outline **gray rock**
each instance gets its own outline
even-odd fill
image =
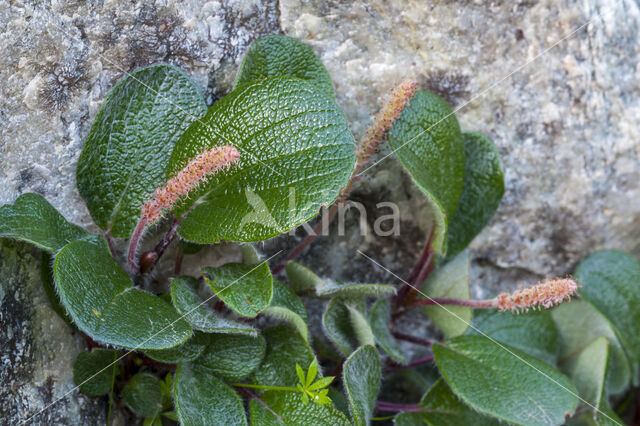
[[[640,256],[640,141],[636,123],[640,113],[640,10],[635,2],[627,0],[554,1],[480,2],[325,1],[313,0],[158,1],[151,5],[114,0],[97,3],[71,2],[0,2],[0,171],[0,204],[13,201],[21,192],[40,192],[71,221],[96,231],[75,187],[75,168],[82,144],[104,97],[121,76],[135,67],[165,60],[183,68],[201,85],[210,104],[230,88],[241,55],[252,40],[263,34],[283,31],[310,44],[322,59],[335,82],[337,97],[357,138],[361,136],[385,93],[404,78],[415,78],[422,88],[438,93],[461,110],[457,113],[464,130],[480,130],[496,141],[506,170],[506,195],[492,224],[474,241],[474,292],[479,298],[545,275],[567,274],[587,253],[604,247],[619,248]],[[42,409],[74,387],[68,366],[83,344],[46,305],[38,278],[38,253],[19,244],[1,243],[0,336],[3,342],[0,393],[0,417],[11,422]],[[347,214],[346,235],[338,236],[335,223],[330,236],[320,238],[301,260],[322,274],[338,280],[401,282],[356,252],[360,250],[403,278],[407,276],[431,224],[423,197],[394,159],[388,157],[366,173],[351,196],[367,207],[368,217],[361,230],[356,213]],[[49,411],[40,423],[93,423],[104,421],[103,402],[82,397],[76,392]],[[402,219],[400,236],[378,237],[361,232],[387,211],[375,207],[384,200],[398,203]],[[292,246],[291,238],[279,238],[260,245],[269,255]],[[405,320],[427,331],[427,323],[416,318]]]
[[[0,1],[0,82],[0,205],[13,201],[24,192],[41,193],[71,221],[97,231],[75,187],[76,162],[92,121],[107,93],[123,75],[137,67],[158,62],[168,62],[184,68],[202,88],[209,103],[229,89],[239,56],[253,40],[263,34],[279,32],[277,2],[273,0],[239,1],[141,2],[109,1],[94,3],[76,2]],[[3,424],[15,424],[46,408],[42,414],[31,420],[38,424],[105,424],[106,407],[104,399],[88,398],[73,390],[72,363],[77,353],[86,346],[47,304],[39,277],[39,254],[25,245],[2,241],[0,245],[0,360],[0,416]]]

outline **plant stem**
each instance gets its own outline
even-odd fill
[[[179,250],[176,257],[174,268],[174,275],[176,276],[180,275],[184,254],[181,250]]]
[[[416,404],[402,404],[390,402],[382,401],[376,401],[375,406],[379,411],[396,412],[424,412],[428,410]]]
[[[296,392],[300,391],[297,388],[293,387],[274,386],[262,385],[258,385],[239,383],[231,383],[231,385],[235,387],[246,388],[260,389],[267,390],[271,390],[292,391]]]
[[[402,288],[398,293],[394,299],[394,305],[396,308],[402,305],[410,291],[414,289],[411,287],[416,285],[417,279],[427,262],[431,263],[433,258],[432,243],[434,235],[434,229],[432,229],[421,254],[418,260],[414,266],[407,280]]]
[[[130,238],[129,246],[128,250],[127,261],[130,268],[133,272],[138,272],[138,265],[136,259],[136,252],[139,241],[148,222],[142,216],[132,234]]]
[[[425,339],[420,338],[402,333],[393,331],[395,332],[392,332],[393,336],[400,340],[402,340],[420,345],[427,347],[433,346],[432,345],[432,341]]]
[[[313,232],[309,234],[287,255],[283,261],[272,269],[272,274],[274,275],[282,271],[286,265],[286,263],[294,259],[301,254],[303,250],[315,240],[317,236],[321,234],[338,212],[340,203],[336,202],[331,207],[326,219],[323,217],[319,223],[313,228]]]
[[[385,369],[387,371],[394,371],[401,370],[433,362],[434,358],[433,354],[428,354],[418,358],[416,358],[405,365],[400,365],[386,366]]]
[[[421,306],[442,305],[462,306],[467,307],[485,309],[495,308],[498,306],[498,302],[496,298],[483,300],[469,300],[449,298],[433,298],[431,299],[422,299],[414,301],[407,305],[407,307]]]

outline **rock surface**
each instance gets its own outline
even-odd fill
[[[100,3],[68,2],[0,2],[0,188],[0,204],[13,201],[21,192],[40,192],[72,222],[91,228],[90,217],[75,188],[75,168],[80,149],[100,105],[108,91],[124,73],[142,65],[163,61],[183,67],[201,86],[210,104],[228,91],[241,55],[252,40],[265,33],[283,32],[302,39],[314,48],[333,77],[338,100],[357,139],[362,135],[382,96],[396,83],[406,78],[416,79],[422,88],[438,93],[459,109],[458,116],[464,130],[477,130],[489,135],[500,149],[506,174],[506,195],[492,223],[474,242],[474,291],[479,297],[539,276],[568,273],[582,257],[599,248],[619,248],[640,256],[640,139],[637,120],[640,115],[640,15],[638,4],[629,0],[592,0],[578,4],[567,1],[466,2],[340,1],[302,0],[157,1],[153,5],[112,0]],[[0,261],[2,368],[0,386],[0,417],[11,423],[41,409],[73,388],[69,367],[82,342],[53,313],[44,300],[39,279],[38,252],[20,244],[2,242]],[[382,151],[379,164],[367,172],[351,197],[365,206],[369,216],[362,229],[372,229],[375,218],[390,212],[376,207],[378,202],[393,201],[399,204],[402,220],[400,237],[377,237],[361,234],[355,213],[347,215],[347,235],[337,236],[335,223],[331,237],[321,238],[302,259],[324,275],[347,280],[391,281],[396,279],[356,252],[360,250],[402,277],[406,277],[430,225],[423,198],[397,164]],[[103,402],[82,397],[76,391],[37,420],[43,424],[104,422]],[[281,237],[262,245],[269,254],[292,244]]]

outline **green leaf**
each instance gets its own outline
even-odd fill
[[[164,349],[176,346],[184,342],[193,334],[187,322],[180,318],[177,312],[167,303],[158,297],[134,287],[128,275],[105,249],[85,241],[75,241],[64,247],[56,257],[54,265],[55,282],[62,302],[78,328],[95,340],[121,347],[135,349]]]
[[[306,381],[304,385],[306,389],[307,388],[312,384],[316,377],[318,373],[319,368],[317,359],[314,358],[308,368],[307,374],[306,377]]]
[[[408,356],[400,347],[390,332],[391,314],[390,302],[387,300],[378,300],[372,307],[369,313],[369,322],[376,342],[382,349],[386,353],[392,358],[399,363],[404,364],[408,363]]]
[[[186,362],[194,360],[202,354],[209,343],[209,338],[207,334],[196,331],[193,337],[184,343],[176,347],[162,350],[150,350],[144,351],[145,355],[156,361],[169,364],[176,364],[182,362]]]
[[[296,392],[274,391],[268,391],[261,396],[262,402],[253,399],[250,404],[251,426],[296,425],[313,425],[350,426],[351,424],[345,415],[330,405],[320,405],[303,401],[306,394]]]
[[[240,247],[241,249],[243,261],[242,263],[250,265],[254,265],[260,263],[260,255],[252,244],[242,244]]]
[[[270,305],[273,295],[273,279],[268,265],[266,261],[256,265],[250,265],[230,263],[217,268],[209,267],[203,268],[203,272],[206,282],[221,300],[232,310],[242,316],[253,318]]]
[[[289,283],[289,284],[294,292],[304,292],[311,291],[315,292],[316,288],[325,286],[324,280],[317,275],[308,268],[297,262],[291,261],[286,264],[285,269]]]
[[[593,408],[599,407],[602,399],[606,398],[605,391],[605,379],[609,354],[609,341],[603,336],[594,340],[588,345],[566,366],[566,370],[575,385],[579,395],[582,399],[591,405],[590,411],[594,411],[594,417],[598,411]]]
[[[425,425],[436,426],[444,425],[451,426],[465,426],[472,425],[495,426],[501,425],[498,421],[480,414],[462,402],[451,390],[444,380],[441,377],[424,395],[419,405],[428,411],[417,413],[404,413],[395,417],[394,422],[395,426]]]
[[[605,381],[610,351],[610,344],[606,337],[602,336],[594,340],[575,356],[566,363],[565,367],[573,381],[583,401],[582,405],[587,408],[587,412],[569,422],[570,425],[581,424],[585,423],[591,425],[620,425],[625,424],[610,407],[606,397]]]
[[[343,379],[343,384],[346,392],[351,414],[356,426],[361,426],[368,425],[370,421],[381,382],[381,366],[379,356],[377,350],[372,346],[366,345],[361,347],[348,357],[344,364]]]
[[[181,425],[248,425],[242,401],[233,389],[201,367],[188,364],[180,364],[176,372],[174,391],[174,400],[177,416]]]
[[[162,392],[160,380],[148,373],[139,373],[133,376],[122,392],[122,397],[124,401],[134,412],[143,417],[148,418],[153,418],[158,417],[162,408]]]
[[[308,391],[314,391],[322,389],[328,386],[334,381],[335,377],[331,376],[327,377],[321,378],[307,387]]]
[[[577,405],[576,389],[568,378],[544,362],[528,355],[518,349],[493,341],[481,336],[461,336],[447,342],[445,345],[435,343],[432,350],[437,364],[444,378],[455,393],[476,410],[503,420],[521,425],[562,424],[566,415],[572,414]]]
[[[307,342],[309,338],[308,328],[306,323],[307,319],[307,313],[304,306],[296,294],[282,283],[274,278],[273,283],[273,298],[270,306],[262,312],[266,315],[289,323],[295,328]]]
[[[396,292],[395,286],[384,284],[339,283],[336,283],[330,280],[321,278],[304,266],[296,262],[289,262],[286,266],[287,275],[292,288],[298,292],[307,292],[311,290],[317,298],[330,298],[339,297],[345,299],[368,297],[378,298],[394,296]]]
[[[240,158],[237,164],[227,172],[216,175],[194,192],[175,213],[180,217],[189,207],[194,206],[177,230],[183,238],[193,242],[214,243],[221,240],[234,241],[259,241],[275,236],[299,225],[316,216],[321,206],[331,204],[337,197],[340,188],[345,186],[355,164],[354,141],[348,129],[345,118],[334,101],[309,83],[295,78],[276,77],[240,86],[211,107],[203,119],[192,124],[176,144],[168,170],[172,173],[183,167],[187,159],[213,146],[232,144],[240,151]]]
[[[299,364],[296,364],[296,373],[300,382],[300,385],[304,385],[306,381],[305,376],[305,374],[302,368]]]
[[[344,355],[348,355],[358,347],[358,341],[351,319],[351,314],[349,309],[345,302],[339,299],[333,299],[327,306],[322,319],[323,326],[325,333],[336,346]],[[356,304],[351,300],[352,305],[361,310],[365,310],[364,301],[360,301]]]
[[[74,381],[82,393],[91,396],[97,396],[109,393],[111,389],[112,380],[114,373],[118,366],[118,351],[109,349],[95,349],[91,352],[80,352],[74,361],[73,370]]]
[[[71,318],[67,313],[56,291],[53,275],[53,266],[52,268],[53,258],[50,253],[42,250],[41,257],[41,261],[40,274],[44,289],[48,299],[54,311],[70,326],[75,328]]]
[[[468,252],[463,252],[439,268],[420,286],[423,293],[432,298],[453,298],[466,300],[470,299],[469,279],[470,267],[470,256]],[[473,313],[471,308],[455,306],[426,306],[422,309],[447,336],[454,337],[463,334],[468,328],[471,322]]]
[[[299,381],[296,371],[295,365],[299,364],[305,371],[315,358],[311,349],[306,341],[297,333],[293,333],[289,327],[283,326],[277,326],[268,329],[263,332],[267,345],[265,356],[261,365],[250,378],[251,383],[255,384],[271,386],[287,386],[294,387]]]
[[[366,345],[375,346],[375,338],[368,321],[365,315],[359,310],[357,308],[347,304],[351,325],[356,337],[359,346]]]
[[[466,163],[463,188],[459,203],[452,218],[449,222],[447,241],[448,256],[454,256],[466,248],[476,235],[480,233],[493,216],[504,194],[504,179],[501,160],[497,149],[490,139],[478,132],[466,132],[462,134],[464,146]]]
[[[171,283],[171,297],[173,304],[177,311],[194,329],[210,333],[217,333],[240,334],[252,336],[257,336],[257,330],[247,324],[225,318],[208,308],[195,290],[197,284],[197,280],[191,277],[182,277],[174,278]]]
[[[468,330],[467,334],[472,335],[484,334],[498,341],[514,347],[536,358],[540,359],[554,366],[558,358],[558,332],[550,310],[534,311],[520,315],[509,312],[502,312],[495,310],[483,310],[474,312],[473,327]]]
[[[432,245],[437,253],[446,253],[445,244],[448,224],[453,217],[461,197],[465,172],[465,148],[458,121],[450,106],[436,94],[418,90],[389,132],[388,138],[395,155],[412,176],[415,183],[427,196],[433,208],[436,224],[436,228]]]
[[[259,38],[250,45],[243,59],[235,81],[234,88],[250,82],[276,76],[284,76],[295,77],[307,81],[315,86],[327,95],[333,98],[334,92],[331,79],[325,67],[310,47],[294,38],[282,35],[273,34]]]
[[[12,238],[30,243],[50,253],[55,254],[67,244],[73,241],[90,237],[89,233],[77,226],[69,223],[60,213],[39,194],[27,193],[18,197],[13,204],[6,204],[0,207],[0,238]]]
[[[626,253],[614,250],[607,250],[594,253],[581,262],[575,273],[576,282],[584,287],[578,290],[580,295],[597,309],[612,325],[633,361],[634,379],[638,376],[640,357],[640,305],[640,263],[634,258]],[[636,385],[637,380],[633,380]]]
[[[561,369],[587,346],[592,343],[600,336],[606,337],[610,343],[608,369],[606,383],[607,392],[613,394],[620,393],[626,389],[631,378],[631,369],[628,358],[625,353],[617,336],[605,318],[588,303],[582,300],[574,300],[570,303],[563,303],[550,311],[558,330],[559,354],[559,365]]]
[[[84,199],[95,223],[115,237],[125,238],[130,236],[140,216],[142,205],[165,180],[167,165],[175,143],[191,123],[203,116],[206,111],[206,105],[199,89],[180,69],[169,65],[154,65],[138,69],[121,79],[108,94],[95,119],[78,161],[77,174],[77,183],[80,194]]]
[[[204,367],[215,375],[228,380],[239,380],[251,374],[261,363],[264,357],[266,344],[264,339],[260,334],[256,337],[239,335],[219,334],[209,334],[209,344],[202,354],[194,363]]]

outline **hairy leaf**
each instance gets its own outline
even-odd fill
[[[0,207],[0,238],[12,238],[30,243],[50,253],[55,254],[67,244],[76,240],[90,238],[90,234],[81,228],[66,221],[64,217],[39,194],[27,193],[18,197],[13,205],[7,204]]]
[[[404,364],[408,363],[408,356],[400,347],[390,332],[391,314],[390,302],[387,300],[378,300],[372,307],[369,313],[369,322],[377,344],[392,358],[399,363]]]
[[[260,80],[268,77],[281,76],[297,77],[314,85],[327,95],[333,98],[334,94],[331,79],[325,67],[310,47],[294,38],[282,35],[274,34],[260,37],[250,45],[244,57],[238,72],[234,86],[237,87],[255,80]]]
[[[439,253],[445,253],[447,225],[452,219],[461,197],[465,172],[465,152],[463,140],[458,122],[451,108],[443,99],[432,93],[418,90],[410,101],[410,105],[404,109],[388,134],[389,142],[396,156],[411,175],[418,186],[427,196],[433,208],[436,224],[433,248]]]
[[[264,314],[271,317],[287,322],[293,326],[298,331],[305,341],[309,339],[307,323],[307,313],[305,308],[301,301],[295,293],[279,281],[274,279],[273,283],[274,293],[271,305],[264,310]]]
[[[275,236],[303,223],[316,216],[321,206],[330,204],[336,199],[339,189],[345,185],[355,164],[354,141],[347,127],[346,120],[334,101],[311,84],[297,78],[275,77],[241,86],[215,104],[202,120],[194,122],[176,144],[169,165],[170,175],[183,167],[186,160],[211,147],[231,144],[240,151],[239,162],[227,172],[216,175],[191,195],[175,212],[179,217],[190,207],[194,207],[180,224],[178,231],[183,238],[194,242],[214,243],[223,239],[229,241],[259,241]]]
[[[344,299],[352,299],[366,297],[380,298],[393,296],[396,292],[395,286],[384,284],[341,283],[337,283],[327,279],[322,279],[306,267],[296,262],[289,262],[286,267],[287,275],[292,287],[295,291],[302,292],[312,291],[315,296],[321,298],[331,298],[338,297]]]
[[[381,366],[379,356],[377,350],[372,346],[366,345],[361,347],[352,354],[347,359],[344,364],[343,378],[343,382],[349,404],[351,414],[354,421],[357,426],[365,426],[369,424],[375,404],[376,398],[380,388],[381,380]]]
[[[324,314],[322,320],[325,333],[344,355],[348,355],[358,347],[358,339],[352,323],[350,310],[345,301],[338,299],[333,299],[327,306]],[[364,301],[349,301],[350,305],[361,311],[365,309]]]
[[[255,336],[257,335],[257,330],[247,324],[225,318],[208,308],[200,296],[196,293],[195,288],[197,284],[197,280],[191,277],[182,277],[174,278],[171,283],[171,296],[173,304],[178,312],[194,329],[210,333],[217,333],[240,334]]]
[[[552,365],[556,364],[558,353],[558,333],[550,311],[546,310],[535,311],[520,315],[509,312],[502,312],[495,310],[483,310],[474,311],[473,328],[469,329],[467,334],[473,335],[482,334],[519,349],[532,356],[543,360]]]
[[[40,268],[40,275],[46,295],[54,311],[69,325],[75,328],[71,318],[67,313],[56,291],[53,274],[53,258],[50,253],[42,250]]]
[[[158,297],[134,287],[128,275],[109,254],[105,249],[85,241],[75,241],[64,247],[56,257],[54,265],[55,282],[63,304],[79,329],[98,341],[117,346],[135,349],[164,349],[176,346],[186,341],[193,334],[189,324],[180,317],[173,307]]]
[[[114,86],[103,103],[88,136],[78,162],[77,183],[80,194],[84,199],[95,223],[115,237],[125,238],[130,236],[140,216],[142,205],[166,179],[166,168],[175,143],[189,125],[200,118],[206,111],[206,105],[199,89],[180,69],[169,65],[153,65],[138,69],[127,75]]]
[[[449,341],[445,344],[434,344],[433,351],[437,365],[447,383],[457,395],[476,410],[503,420],[522,425],[558,425],[564,423],[565,415],[573,413],[577,405],[576,389],[568,378],[544,362],[530,356],[516,348],[492,341],[482,336],[460,336]]]
[[[289,327],[283,326],[277,326],[268,329],[263,332],[264,337],[267,343],[266,351],[263,362],[250,378],[250,381],[255,384],[275,386],[296,386],[299,380],[296,373],[296,364],[299,364],[306,371],[315,358],[313,353],[309,345],[298,333],[294,333]]]
[[[209,343],[209,338],[207,334],[196,331],[193,337],[184,343],[173,348],[158,350],[148,350],[144,352],[146,356],[156,361],[169,364],[175,364],[183,362],[193,361],[202,354]]]
[[[318,405],[312,402],[304,403],[302,394],[296,392],[268,391],[261,396],[263,404],[256,400],[252,400],[250,404],[251,426],[296,425],[314,425],[349,426],[351,424],[344,414],[330,405]]]
[[[203,368],[189,364],[180,364],[176,372],[174,390],[174,400],[177,416],[181,425],[248,425],[242,401],[235,391]]]
[[[483,416],[462,402],[451,390],[444,380],[441,377],[424,395],[419,405],[428,411],[417,413],[404,413],[397,415],[394,419],[394,425],[399,426],[423,425],[436,426],[444,425],[451,426],[466,426],[470,425],[499,426],[500,422],[489,417]]]
[[[477,132],[466,132],[462,134],[464,146],[466,163],[463,188],[459,203],[452,218],[449,222],[447,238],[447,255],[453,256],[465,249],[472,240],[487,224],[494,214],[504,193],[504,179],[501,160],[498,152],[495,146],[489,138]]]
[[[597,411],[601,404],[603,398],[606,399],[605,388],[605,379],[609,354],[609,344],[606,338],[603,336],[596,339],[586,346],[567,366],[567,373],[575,385],[580,397],[589,404],[588,409],[593,412],[594,418],[597,414]]]
[[[583,286],[579,291],[580,295],[597,309],[612,325],[633,361],[634,378],[638,376],[640,357],[640,310],[636,307],[640,306],[640,263],[634,258],[626,253],[614,250],[606,250],[594,253],[581,262],[576,271],[575,276],[578,283]]]
[[[252,318],[269,306],[273,296],[273,279],[268,265],[266,261],[256,265],[250,265],[230,263],[217,268],[207,267],[202,269],[207,283],[221,300],[231,309],[240,315]]]
[[[238,380],[248,376],[259,366],[262,361],[265,354],[265,339],[260,335],[255,337],[239,335],[219,334],[208,334],[209,344],[199,358],[193,363],[204,367],[215,375],[228,380]]]
[[[573,358],[600,336],[606,337],[610,343],[608,369],[606,383],[607,392],[613,394],[621,393],[628,386],[631,376],[631,369],[629,360],[622,347],[620,342],[608,321],[590,304],[582,300],[575,300],[570,303],[564,303],[551,310],[551,314],[555,322],[558,331],[559,353],[559,366],[562,371],[571,362]]]
[[[356,337],[357,341],[360,346],[365,345],[375,346],[375,338],[373,332],[366,316],[359,310],[357,308],[347,304],[351,325]]]
[[[139,373],[134,375],[122,391],[122,397],[125,403],[136,413],[143,417],[148,418],[158,417],[162,407],[162,392],[161,383],[159,379],[152,375],[147,373]]]
[[[432,298],[453,298],[466,300],[470,299],[469,279],[470,265],[470,257],[468,252],[463,252],[450,261],[439,268],[420,286],[423,293]],[[454,337],[464,333],[468,328],[473,316],[471,308],[455,306],[426,306],[422,309],[442,331],[449,337]]]
[[[82,393],[91,396],[97,396],[106,394],[110,392],[114,375],[118,365],[118,351],[109,349],[95,349],[91,352],[80,352],[74,361],[73,370],[74,381]]]

